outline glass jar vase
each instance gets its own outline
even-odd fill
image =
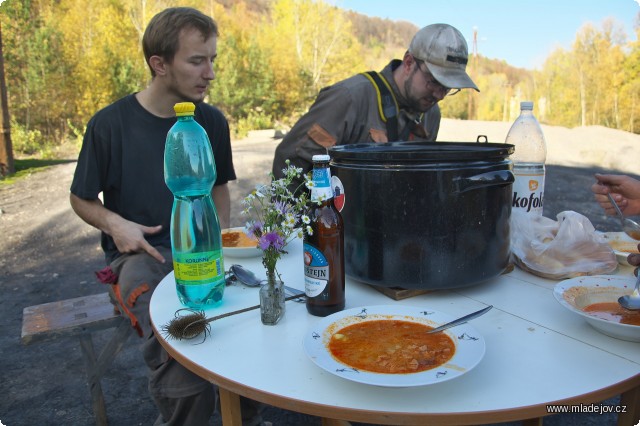
[[[285,311],[285,296],[284,285],[282,281],[277,279],[274,273],[268,273],[266,282],[263,283],[259,291],[260,299],[260,304],[261,320],[264,325],[276,325],[284,315]]]

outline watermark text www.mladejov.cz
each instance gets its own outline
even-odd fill
[[[592,404],[578,404],[576,405],[547,405],[546,409],[549,414],[583,413],[603,414],[614,413],[619,414],[627,412],[627,405],[614,405]],[[640,426],[640,422],[635,426]]]

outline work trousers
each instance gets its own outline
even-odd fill
[[[150,321],[149,308],[151,296],[157,285],[173,268],[171,250],[163,247],[156,247],[167,261],[163,264],[146,253],[124,254],[112,262],[110,266],[117,279],[117,283],[111,285],[110,294],[123,314],[127,315],[138,334],[143,340],[141,347],[142,356],[149,370],[149,391],[160,413],[154,425],[207,425],[217,405],[216,389],[211,383],[188,370],[171,357],[161,345],[153,332]],[[260,413],[264,405],[249,399],[241,398],[243,426],[255,426],[263,423]]]

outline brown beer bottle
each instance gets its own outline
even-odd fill
[[[344,235],[342,216],[334,206],[329,163],[330,155],[313,155],[313,186],[311,190],[311,197],[312,205],[308,214],[313,235],[304,234],[304,248],[303,253],[304,261],[306,304],[309,313],[316,316],[325,316],[343,310],[345,306]]]

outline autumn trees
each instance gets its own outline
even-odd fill
[[[216,79],[210,89],[210,102],[220,107],[228,116],[234,131],[242,133],[251,128],[267,128],[291,123],[307,109],[321,88],[355,73],[380,68],[391,58],[401,58],[416,28],[407,23],[396,23],[346,12],[321,0],[112,0],[5,0],[0,7],[0,19],[4,41],[5,70],[12,127],[22,139],[37,144],[56,142],[71,134],[81,134],[88,119],[99,109],[125,95],[145,87],[150,76],[139,44],[147,22],[158,11],[173,5],[194,6],[214,17],[220,26],[219,55],[215,65]],[[640,133],[640,46],[637,40],[630,42],[615,22],[605,21],[600,29],[588,24],[580,30],[571,49],[554,51],[535,71],[513,68],[504,62],[479,56],[470,61],[471,72],[482,93],[471,97],[464,91],[441,102],[444,117],[512,121],[519,111],[518,104],[521,99],[535,100],[538,118],[545,123],[570,127],[596,124]]]
[[[590,23],[583,26],[577,34],[571,50],[558,49],[546,60],[541,71],[535,74],[537,79],[536,92],[537,97],[545,101],[544,108],[540,114],[545,121],[555,124],[570,126],[601,125],[633,132],[640,133],[640,111],[638,104],[640,93],[640,45],[637,36],[635,41],[628,43],[622,29],[611,20],[605,20],[600,31]],[[640,31],[636,28],[637,35]]]

